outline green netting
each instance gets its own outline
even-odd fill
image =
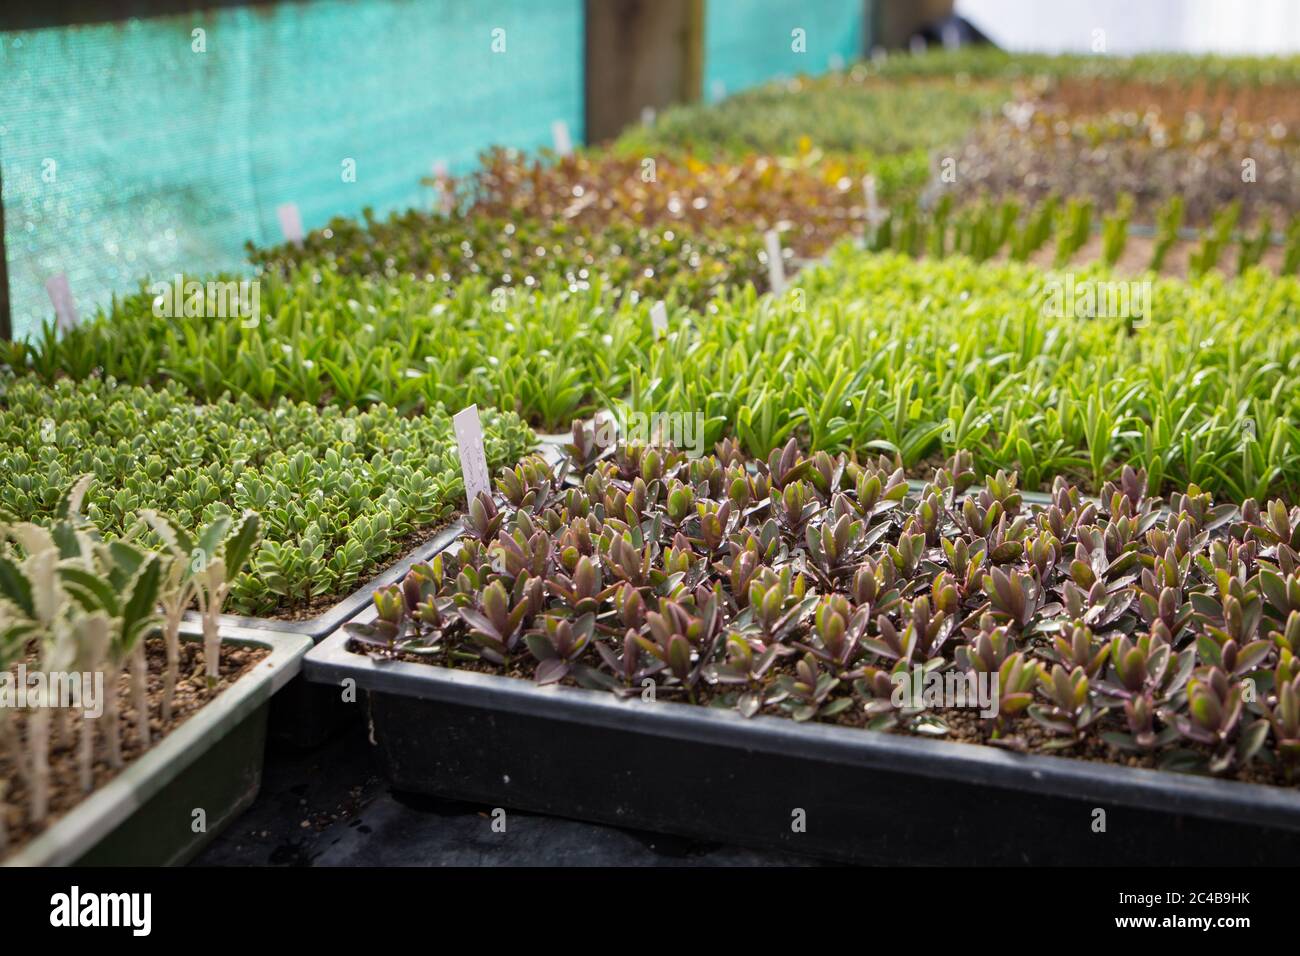
[[[552,122],[565,121],[576,144],[583,135],[583,1],[569,0],[334,0],[0,34],[0,160],[14,337],[27,335],[54,312],[44,287],[47,277],[65,271],[82,314],[145,277],[242,267],[244,241],[278,241],[277,206],[294,201],[307,229],[370,205],[379,211],[433,202],[433,194],[418,183],[440,159],[454,171],[470,166],[481,148],[497,143],[528,149],[552,143]],[[492,29],[504,29],[505,53],[494,52]],[[345,160],[355,160],[356,182],[345,181]],[[196,30],[202,30],[206,52],[197,52]]]
[[[778,77],[821,73],[862,56],[867,5],[863,0],[713,0],[706,4],[704,67],[704,94],[713,99]],[[804,52],[796,52],[794,30],[803,30]]]

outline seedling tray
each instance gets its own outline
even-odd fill
[[[456,541],[463,529],[462,521],[458,518],[364,584],[318,615],[294,620],[224,614],[220,616],[221,626],[245,629],[263,630],[304,635],[318,643],[371,604],[372,595],[378,589],[401,581],[413,565],[430,559]],[[564,436],[540,436],[536,452],[556,464],[563,456],[560,445]],[[198,613],[191,611],[186,614],[186,621],[199,622]]]
[[[573,440],[571,434],[562,433],[558,434],[539,434],[538,439],[543,451],[552,460],[557,460],[567,455],[562,449]],[[1022,490],[1020,493],[1022,500],[1028,504],[1043,506],[1050,506],[1053,502],[1052,496],[1044,492]],[[907,483],[911,492],[921,492],[929,482],[917,479],[908,479]],[[570,474],[566,480],[574,486],[580,486],[581,481],[576,475]],[[1096,502],[1098,499],[1092,496],[1084,496],[1083,500]]]
[[[224,614],[220,616],[221,626],[250,630],[264,630],[308,636],[315,643],[332,633],[369,604],[374,591],[381,587],[400,581],[413,564],[427,560],[456,539],[461,529],[459,521],[442,530],[358,588],[317,616],[293,620]],[[197,612],[189,611],[185,620],[196,623],[200,620]]]
[[[298,620],[287,620],[222,614],[220,619],[223,627],[303,635],[316,644],[371,605],[375,590],[401,581],[413,565],[430,559],[454,543],[462,531],[462,522],[457,519],[363,585],[317,616]],[[303,749],[316,747],[345,727],[356,711],[342,701],[341,696],[310,685],[301,680],[295,680],[274,698],[270,718],[270,732],[275,741]],[[554,462],[562,455],[556,444],[541,441],[537,452]],[[197,623],[198,615],[189,611],[186,620]]]
[[[670,702],[650,702],[565,686],[538,687],[529,681],[415,663],[376,660],[347,650],[348,637],[341,630],[308,653],[303,671],[308,680],[336,686],[347,677],[366,692],[375,754],[394,788],[498,806],[867,864],[1290,865],[1300,851],[1300,790],[1047,756],[1017,754],[989,747],[762,716],[746,719],[733,712]]]
[[[186,862],[252,803],[260,787],[269,707],[274,695],[297,675],[311,642],[306,636],[236,628],[222,628],[222,642],[270,648],[270,654],[227,689],[5,862],[8,866],[96,865],[174,865]],[[195,833],[195,809],[204,810],[206,830]],[[185,625],[181,633],[195,639],[202,633],[196,626]]]
[[[221,627],[305,636],[314,644],[336,630],[371,604],[372,595],[377,589],[400,581],[413,564],[427,560],[456,540],[462,529],[458,521],[438,533],[318,616],[299,620],[287,620],[230,615],[220,615]],[[275,697],[270,718],[271,734],[276,740],[301,748],[315,747],[344,727],[354,711],[342,706],[337,695],[327,694],[296,679]],[[197,625],[198,617],[195,612],[187,612],[186,621]]]

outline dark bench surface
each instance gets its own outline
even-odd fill
[[[196,865],[312,866],[349,865],[520,866],[550,865],[603,866],[735,866],[806,865],[812,861],[790,855],[721,845],[507,810],[505,833],[492,831],[492,808],[392,791],[372,763],[363,727],[357,726],[322,747],[307,753],[269,744],[262,788],[256,802],[194,861]]]

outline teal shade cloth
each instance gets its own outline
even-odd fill
[[[0,34],[0,171],[14,338],[29,336],[55,313],[44,283],[63,272],[82,317],[148,278],[245,268],[244,242],[280,242],[279,206],[295,202],[306,230],[372,206],[378,213],[434,203],[433,191],[419,182],[441,161],[454,173],[472,167],[480,151],[495,143],[530,150],[553,145],[554,123],[564,122],[574,145],[584,141],[584,5],[582,0],[324,0]]]
[[[858,59],[863,55],[870,6],[862,0],[709,0],[706,5],[703,93],[706,99],[716,100],[740,90],[778,78],[801,74],[816,75]]]

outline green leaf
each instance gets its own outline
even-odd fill
[[[34,604],[31,584],[17,564],[8,558],[0,555],[0,594],[11,601],[29,618],[35,618],[36,614]]]
[[[122,604],[122,634],[124,643],[129,647],[139,637],[143,636],[142,632],[155,615],[161,580],[161,562],[158,556],[150,554],[133,580]]]
[[[87,612],[103,610],[111,617],[117,617],[122,609],[118,594],[108,581],[96,574],[87,571],[83,568],[74,566],[61,566],[58,571],[66,586],[75,585],[82,597],[79,601]]]
[[[94,474],[84,474],[75,481],[60,500],[55,510],[55,518],[75,518],[80,516],[82,504],[86,494],[94,480]]]
[[[260,517],[254,512],[246,510],[233,534],[226,540],[224,553],[227,578],[234,579],[244,568],[260,535]]]

